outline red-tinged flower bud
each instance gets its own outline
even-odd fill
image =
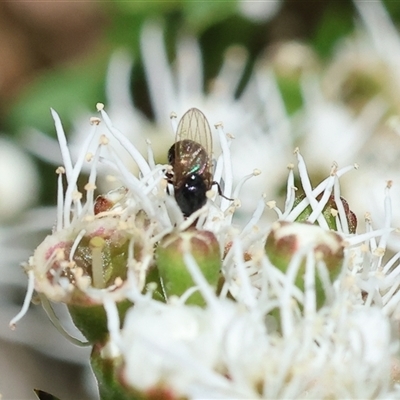
[[[292,223],[284,221],[274,223],[272,229],[268,235],[265,246],[266,253],[271,263],[282,271],[286,273],[289,264],[295,254],[304,248],[308,248],[312,251],[316,261],[320,260],[324,262],[327,268],[331,282],[337,277],[341,270],[344,258],[344,245],[343,240],[336,232],[324,230],[318,226],[306,223]],[[325,303],[325,293],[316,267],[315,285],[317,306],[320,307]],[[306,265],[304,256],[297,274],[295,282],[296,286],[304,292],[304,277]]]
[[[139,213],[129,223],[121,221],[117,218],[108,216],[90,221],[83,221],[72,228],[56,232],[52,235],[48,236],[36,250],[30,261],[30,266],[35,274],[35,290],[51,301],[64,302],[68,307],[75,324],[90,342],[103,341],[107,335],[107,319],[102,303],[102,291],[111,292],[119,310],[122,320],[126,310],[132,303],[125,298],[123,287],[127,277],[131,242],[133,241],[132,257],[138,262],[142,259],[145,245],[143,231],[145,227],[143,215]],[[93,290],[97,293],[94,297]]]
[[[125,187],[120,187],[120,188],[98,196],[94,204],[94,214],[97,215],[103,212],[106,212],[121,204],[128,192]]]
[[[190,229],[183,232],[175,232],[165,236],[156,249],[156,261],[163,286],[164,293],[168,296],[174,295],[181,296],[188,289],[196,285],[191,276],[184,260],[184,254],[188,252],[193,256],[199,267],[204,277],[211,286],[216,287],[219,279],[221,264],[221,258],[219,244],[214,234],[208,231],[201,231],[194,229]],[[200,293],[196,292],[186,301],[191,304],[204,305],[204,299]]]

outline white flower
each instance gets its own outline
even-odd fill
[[[130,385],[144,392],[160,384],[177,395],[184,394],[192,398],[209,397],[257,397],[257,384],[261,374],[263,364],[267,363],[268,342],[263,319],[247,312],[241,306],[229,301],[219,301],[212,307],[205,309],[177,304],[165,305],[149,300],[138,303],[128,314],[122,334],[121,348],[126,362],[124,377]],[[235,377],[239,377],[238,382],[234,381]]]
[[[262,22],[267,21],[273,18],[277,14],[280,9],[282,5],[282,1],[278,0],[266,1],[256,1],[240,0],[238,3],[239,10],[242,15],[253,21],[258,22]]]
[[[36,167],[30,157],[25,153],[10,140],[0,138],[0,194],[0,222],[9,221],[20,215],[22,211],[32,206],[36,203],[39,192],[39,188],[40,184]]]

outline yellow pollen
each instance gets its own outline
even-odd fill
[[[84,188],[87,191],[91,190],[95,190],[97,188],[95,184],[91,183],[87,183]]]
[[[78,191],[74,191],[72,195],[73,200],[80,200],[82,197],[82,193]]]
[[[93,159],[93,153],[89,152],[88,152],[85,157],[86,161],[89,162]]]
[[[104,134],[100,136],[99,144],[100,143],[102,145],[107,145],[109,142],[109,140],[106,135],[105,136]]]

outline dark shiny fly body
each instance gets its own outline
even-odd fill
[[[212,148],[212,140],[211,131],[207,119],[201,111],[195,108],[192,108],[184,114],[178,125],[175,142],[168,151],[168,161],[172,168],[172,173],[167,174],[168,182],[172,184],[174,188],[174,196],[184,216],[187,217],[200,208],[206,203],[207,199],[206,195],[207,191],[211,189],[212,184],[211,163],[209,155]]]

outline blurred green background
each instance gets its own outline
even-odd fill
[[[0,44],[2,56],[0,60],[0,131],[5,135],[18,135],[26,127],[33,127],[50,134],[55,135],[49,108],[53,107],[61,115],[67,133],[71,126],[76,110],[82,107],[93,110],[96,102],[104,101],[105,77],[108,63],[113,52],[121,47],[130,51],[136,62],[132,73],[131,88],[136,107],[151,119],[153,115],[141,60],[140,39],[143,24],[151,18],[164,26],[166,48],[169,58],[173,61],[177,35],[189,34],[197,38],[201,46],[203,58],[204,81],[206,85],[215,77],[221,65],[224,51],[233,44],[240,44],[249,51],[249,61],[242,79],[242,88],[257,57],[269,47],[279,42],[295,39],[311,45],[322,59],[328,59],[337,41],[353,30],[355,13],[352,1],[326,1],[283,1],[271,2],[265,13],[251,16],[246,9],[246,2],[232,1],[205,2],[201,1],[56,2],[4,2],[0,4]],[[301,103],[296,86],[284,80],[281,84],[281,90],[289,112],[295,111]],[[54,182],[46,178],[39,197],[42,204],[54,204]],[[387,6],[395,19],[400,16],[400,3],[387,1]],[[46,165],[38,161],[43,175],[53,176],[53,166],[48,172]],[[247,2],[249,7],[255,2]]]

